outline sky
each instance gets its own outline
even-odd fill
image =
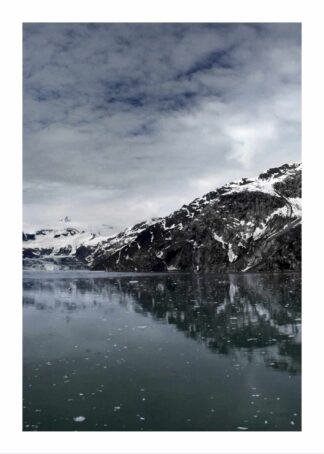
[[[50,225],[67,216],[73,221],[93,229],[104,224],[114,227],[110,232],[116,232],[145,219],[166,215],[213,189],[233,180],[256,176],[265,169],[301,159],[301,24],[240,24],[212,23],[179,24],[41,23],[25,23],[23,28],[23,188],[24,230],[33,230],[34,226]]]

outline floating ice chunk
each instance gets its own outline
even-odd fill
[[[76,422],[84,422],[86,418],[83,416],[76,416],[78,417],[74,417],[73,420]]]
[[[133,280],[128,282],[131,284],[134,284],[140,282],[136,280]]]
[[[248,428],[247,427],[239,426],[236,428],[239,430],[248,430]]]
[[[141,325],[143,326],[137,326],[138,329],[144,329],[148,327],[145,325]]]
[[[117,411],[119,411],[121,408],[121,406],[114,406],[114,412]]]

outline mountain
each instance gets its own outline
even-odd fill
[[[72,268],[81,268],[83,257],[78,257],[83,248],[87,248],[87,255],[96,247],[98,243],[108,237],[102,237],[97,234],[84,231],[74,227],[67,227],[63,225],[55,228],[46,228],[37,230],[35,233],[23,233],[22,237],[23,241],[23,263],[25,268],[33,267],[49,269],[56,267],[69,269]]]
[[[166,217],[140,223],[98,244],[86,258],[88,266],[95,270],[120,271],[189,271],[193,272],[262,271],[299,271],[301,267],[301,163],[293,163],[270,169],[255,178],[245,178],[228,184],[197,199]]]
[[[38,230],[35,234],[23,234],[23,248],[24,264],[29,267],[44,261],[68,268],[75,267],[86,267],[93,270],[150,272],[155,271],[222,272],[301,271],[301,163],[293,163],[270,169],[262,173],[256,178],[243,178],[208,193],[164,218],[157,218],[137,224],[116,235],[104,236],[88,233],[68,226],[61,230],[53,229]]]

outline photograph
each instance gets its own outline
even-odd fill
[[[293,22],[23,22],[22,27],[23,136],[22,315],[22,431],[143,432],[302,432],[301,352],[302,250],[301,57],[302,23]]]

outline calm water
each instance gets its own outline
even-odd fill
[[[261,275],[132,274],[66,271],[62,272],[25,272],[23,286],[24,341],[23,430],[99,430],[109,431],[124,430],[212,430],[301,430],[301,341],[300,296],[301,279],[299,274]]]

